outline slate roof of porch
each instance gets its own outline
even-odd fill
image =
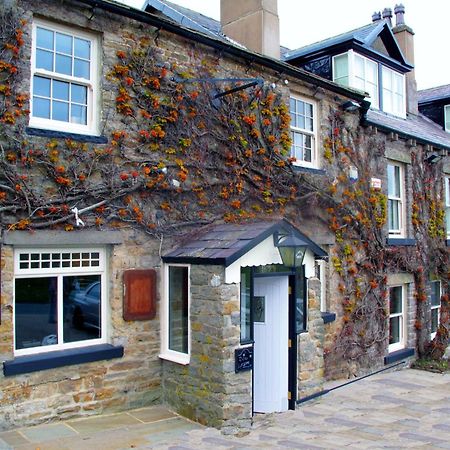
[[[307,243],[311,251],[319,258],[323,258],[327,256],[326,252],[286,220],[280,218],[279,220],[259,221],[240,223],[223,223],[210,225],[188,236],[180,246],[166,254],[162,258],[164,262],[202,264],[215,264],[228,266],[271,235],[282,229],[292,231]]]

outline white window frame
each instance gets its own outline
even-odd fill
[[[169,263],[164,265],[163,270],[163,300],[161,306],[161,352],[159,356],[162,359],[171,361],[183,365],[188,365],[190,361],[191,347],[191,284],[190,280],[191,266],[188,264],[175,264]],[[188,353],[182,353],[169,349],[169,267],[186,267],[188,270],[188,281],[187,285],[188,293]]]
[[[387,113],[404,118],[406,118],[406,89],[405,78],[404,74],[402,74],[392,69],[382,65],[382,84],[381,82],[382,90],[382,110]],[[395,78],[401,79],[401,83],[400,83],[402,91],[398,92],[395,88],[396,85]],[[399,111],[396,106],[395,98],[399,96],[401,97],[401,108]],[[386,100],[389,95],[391,98],[392,108],[388,108]],[[387,89],[386,81],[390,77],[391,89]]]
[[[389,194],[389,179],[387,184],[388,196],[388,227],[390,227],[389,213],[390,209],[389,206],[391,201],[396,202],[398,211],[399,223],[399,229],[393,229],[389,228],[389,237],[405,237],[405,219],[406,215],[405,206],[405,168],[403,164],[392,161],[388,161],[388,166],[399,167],[399,172],[400,195],[399,197]],[[387,166],[387,179],[389,176],[389,171]]]
[[[393,343],[388,345],[388,352],[390,353],[402,349],[406,347],[406,299],[407,285],[403,284],[401,285],[392,285],[388,286],[389,292],[389,300],[388,307],[390,304],[390,289],[395,288],[401,288],[401,292],[402,298],[401,302],[402,310],[400,313],[393,313],[393,314],[389,311],[388,325],[389,333],[390,336],[390,324],[391,318],[400,317],[399,334],[399,342]]]
[[[444,127],[445,131],[450,133],[450,105],[445,105],[444,108]]]
[[[30,91],[30,107],[29,126],[31,127],[79,134],[94,135],[99,135],[99,110],[98,106],[99,88],[99,72],[100,68],[99,55],[99,38],[94,34],[36,18],[33,22],[32,31],[31,68]],[[76,77],[42,69],[36,69],[36,57],[37,27],[45,28],[55,32],[59,32],[90,41],[91,45],[90,74],[90,79]],[[85,125],[37,117],[33,117],[33,99],[34,85],[33,81],[35,75],[40,76],[54,80],[73,83],[87,87],[87,124]]]
[[[326,302],[326,269],[327,265],[326,261],[322,260],[316,260],[316,275],[318,279],[319,279],[321,283],[321,287],[320,310],[321,312],[325,312],[327,311]]]
[[[106,253],[105,248],[101,247],[96,248],[76,247],[44,247],[46,248],[39,247],[23,248],[19,247],[14,249],[14,270],[13,297],[15,303],[15,279],[55,277],[58,279],[58,287],[62,287],[62,278],[68,275],[72,276],[83,275],[100,275],[101,279],[101,337],[96,339],[91,339],[67,343],[63,343],[34,347],[23,349],[16,349],[16,321],[15,314],[13,314],[14,340],[14,356],[30,355],[74,348],[79,348],[106,343],[108,334],[107,325],[108,321],[106,273]],[[20,254],[29,253],[84,253],[99,253],[100,257],[98,266],[81,268],[73,267],[48,268],[20,269]],[[63,301],[62,290],[58,288],[57,299],[57,325],[59,339],[63,339],[63,309],[61,306]],[[14,302],[14,311],[16,310]]]
[[[450,237],[450,175],[448,175],[444,177],[444,184],[445,206],[445,217],[446,231],[447,239],[449,239]]]
[[[290,100],[299,101],[303,102],[312,106],[312,119],[313,129],[312,131],[305,129],[293,126],[291,121],[290,131],[295,134],[296,133],[303,135],[310,136],[312,141],[311,150],[311,161],[307,161],[298,159],[292,162],[293,165],[302,167],[315,168],[319,168],[318,155],[318,141],[317,130],[318,126],[317,121],[317,103],[313,100],[301,97],[300,96],[291,94]],[[294,143],[292,142],[291,152],[291,156],[294,156],[292,150]],[[289,105],[289,110],[291,114],[291,112]]]
[[[438,280],[431,280],[430,284],[431,289],[433,289],[432,284],[437,283],[439,287],[439,305],[433,305],[431,302],[431,297],[430,300],[430,326],[431,328],[433,310],[437,310],[437,323],[439,327],[440,316],[441,306],[441,301],[440,301],[442,294],[442,283]],[[430,336],[431,340],[435,337],[436,333],[436,330],[435,332],[431,331]]]
[[[376,71],[375,90],[374,88],[375,93],[373,97],[367,97],[367,99],[371,104],[371,108],[375,109],[379,109],[379,86],[378,67],[378,63],[349,49],[350,51],[333,56],[332,61],[333,81],[339,84],[346,85],[346,84],[339,81],[335,76],[335,58],[342,57],[343,55],[347,55],[347,63],[348,67],[347,69],[348,86],[356,88],[357,84],[357,78],[362,79],[364,83],[364,88],[357,88],[370,93],[372,89],[367,89],[367,85],[374,85],[366,79],[367,67],[370,63],[376,66]],[[364,62],[364,78],[358,77],[356,75],[356,59],[359,58]]]

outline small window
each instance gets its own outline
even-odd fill
[[[165,272],[166,278],[166,284],[165,303],[163,306],[163,328],[162,351],[161,358],[184,364],[189,364],[190,346],[190,295],[189,266],[181,265],[168,265]]]
[[[316,149],[317,141],[316,132],[315,105],[311,102],[305,101],[298,98],[290,97],[290,104],[291,128],[291,137],[292,141],[291,152],[291,156],[295,159],[294,164],[309,167],[317,167],[317,153]]]
[[[394,286],[389,288],[389,352],[395,351],[405,347],[405,327],[404,304],[405,286]]]
[[[339,84],[346,86],[350,86],[349,65],[349,53],[338,55],[333,57],[333,81]]]
[[[106,342],[106,318],[104,255],[103,250],[82,249],[78,250],[39,249],[25,250],[15,251],[14,308],[14,321],[15,355],[19,356],[96,344]]]
[[[251,267],[245,267],[241,269],[240,297],[240,342],[244,344],[245,343],[249,343],[253,341],[252,331],[251,316]]]
[[[445,130],[448,132],[450,132],[450,105],[446,105],[444,108],[444,114],[445,126]]]
[[[435,337],[439,324],[440,317],[441,299],[441,285],[440,281],[433,281],[430,283],[431,287],[431,328],[431,338]]]
[[[387,167],[388,189],[388,217],[389,235],[396,237],[400,237],[404,235],[404,184],[403,165],[392,163],[388,163]]]
[[[30,126],[54,130],[88,134],[96,134],[98,126],[97,114],[98,78],[97,74],[98,66],[97,38],[90,34],[42,21],[35,21],[33,25],[33,40],[31,66],[31,103]]]
[[[326,266],[326,262],[323,260],[316,260],[315,265],[316,274],[316,278],[320,280],[321,284],[321,288],[320,293],[321,296],[320,301],[320,310],[321,312],[325,312],[327,311],[326,302],[326,271],[325,273]]]
[[[396,72],[384,66],[382,68],[382,111],[401,117],[406,117],[405,81],[404,75]]]

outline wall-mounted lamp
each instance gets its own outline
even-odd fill
[[[360,104],[354,101],[350,100],[345,102],[341,105],[341,107],[344,111],[351,112],[358,110],[361,106]]]
[[[309,244],[292,233],[284,232],[284,230],[274,234],[274,244],[278,249],[284,266],[292,268],[296,268],[301,267],[308,245]]]
[[[447,151],[445,150],[440,150],[437,152],[435,152],[428,155],[428,156],[423,160],[429,164],[435,164],[439,162],[440,160],[446,156],[447,156]]]

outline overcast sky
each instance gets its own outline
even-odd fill
[[[312,1],[296,0],[278,0],[280,23],[281,44],[292,49],[300,47],[357,28],[371,22],[372,13],[388,7],[394,10],[396,0],[326,0],[316,0]],[[450,0],[402,0],[406,10],[405,21],[415,32],[415,55],[416,77],[419,90],[446,84],[450,84],[450,56],[449,45],[450,13]],[[220,16],[220,0],[171,0],[172,2],[192,9],[219,20]],[[125,3],[140,8],[145,0],[121,0]]]

